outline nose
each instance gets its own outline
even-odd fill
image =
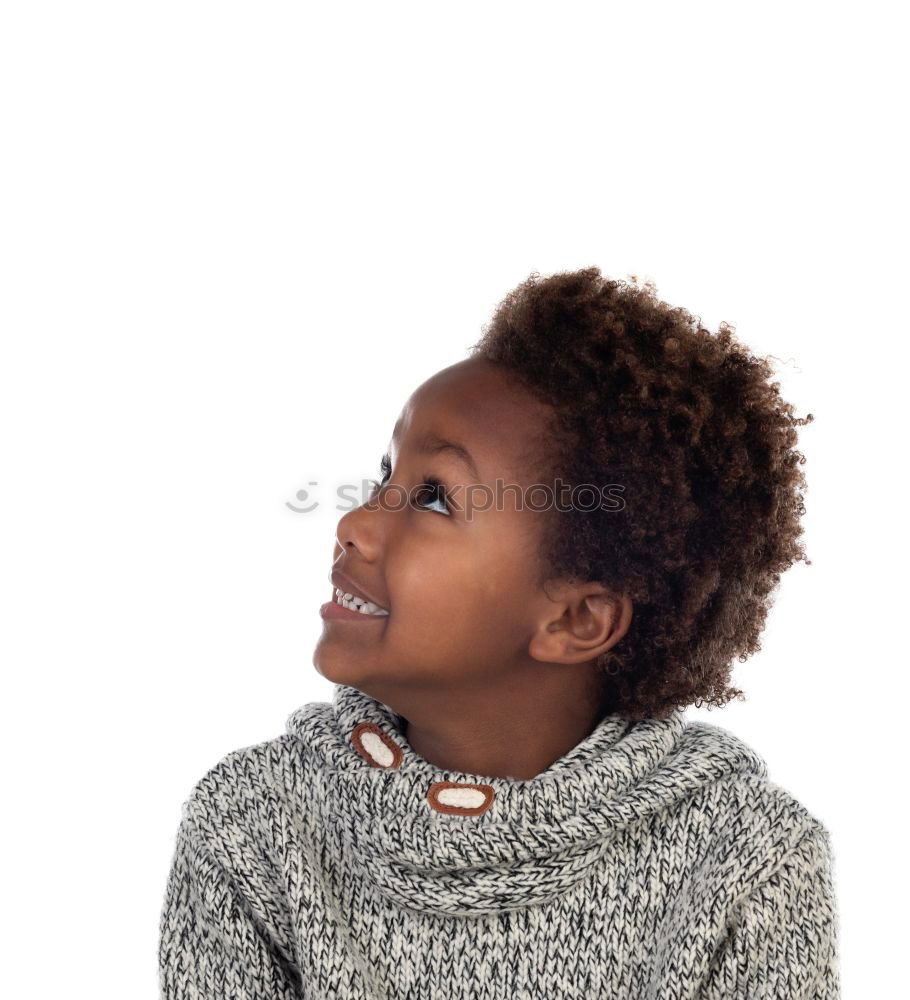
[[[345,550],[355,550],[364,561],[371,562],[377,559],[381,546],[379,517],[377,506],[367,503],[353,509],[342,516],[338,523],[335,534],[335,560]]]

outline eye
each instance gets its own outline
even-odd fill
[[[426,499],[429,504],[435,503],[441,505],[441,509],[436,511],[451,517],[451,510],[447,501],[445,487],[437,478],[430,476],[424,476],[422,484],[415,497],[415,502],[420,503],[421,499]],[[391,473],[391,463],[388,455],[383,455],[380,462],[380,471],[381,479],[374,482],[374,487],[370,495],[370,500],[374,499],[377,493],[386,483]],[[425,507],[421,504],[422,509],[432,509],[429,505]]]
[[[416,497],[430,496],[430,502],[441,504],[442,508],[439,512],[451,516],[451,513],[446,498],[445,487],[435,477],[423,476],[424,481],[421,485],[428,488],[419,490]]]

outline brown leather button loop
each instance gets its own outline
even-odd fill
[[[428,790],[427,798],[431,807],[440,812],[456,815],[478,815],[484,813],[492,806],[495,795],[493,787],[486,784],[473,784],[442,781],[433,783]]]
[[[401,748],[376,724],[369,722],[362,722],[354,728],[351,738],[354,748],[372,766],[387,769],[399,768],[402,762],[403,756]]]

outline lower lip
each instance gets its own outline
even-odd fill
[[[322,605],[319,610],[321,618],[325,620],[339,620],[382,621],[388,618],[388,615],[372,615],[350,610],[337,602],[331,601]]]

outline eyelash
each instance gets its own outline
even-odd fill
[[[451,515],[451,509],[447,501],[445,487],[439,480],[432,476],[424,475],[422,485],[430,487],[434,495],[433,499],[441,502],[447,513]],[[381,479],[371,493],[371,500],[375,497],[377,491],[384,486],[387,479],[391,474],[391,464],[388,454],[381,457],[380,466]]]

